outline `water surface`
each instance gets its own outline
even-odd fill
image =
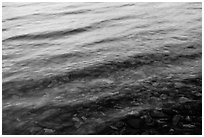
[[[49,110],[53,107],[79,105],[100,101],[104,102],[108,98],[112,99],[117,98],[119,103],[122,97],[126,103],[120,104],[120,109],[110,108],[104,109],[105,112],[95,115],[102,118],[103,114],[108,115],[102,121],[113,119],[115,117],[121,117],[134,109],[146,108],[148,105],[141,105],[137,104],[139,108],[135,108],[130,104],[131,100],[125,95],[139,92],[136,87],[146,80],[157,77],[171,78],[175,75],[175,79],[183,79],[201,76],[202,34],[202,3],[3,3],[2,12],[2,59],[3,108],[6,119],[4,128],[14,119],[8,120],[7,114],[15,114],[30,111],[30,109],[39,109],[39,113]],[[27,115],[28,119],[21,120],[30,123],[36,121],[33,115]],[[74,134],[79,133],[88,134],[81,129],[70,133]],[[8,132],[14,131],[18,126],[13,123],[13,128],[8,129]],[[102,103],[100,105],[106,108],[106,105]],[[89,116],[93,123],[93,116]],[[30,117],[35,120],[29,121]],[[22,133],[28,129],[24,129]],[[90,106],[90,109],[95,108]]]

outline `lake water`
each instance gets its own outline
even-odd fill
[[[202,34],[202,3],[3,3],[2,12],[2,62],[3,108],[7,108],[11,106],[16,106],[21,108],[34,106],[41,107],[48,103],[61,104],[73,104],[74,100],[83,102],[85,100],[93,101],[99,98],[111,96],[116,93],[104,92],[93,92],[89,90],[92,86],[95,89],[115,83],[119,80],[129,82],[126,78],[119,78],[120,74],[127,78],[130,71],[124,63],[138,56],[147,55],[144,61],[150,60],[152,56],[162,59],[163,55],[159,56],[157,50],[163,49],[163,53],[170,53],[165,47],[178,47],[178,54],[182,54],[182,50],[177,46],[189,43],[201,48]],[[141,69],[137,74],[137,80],[146,78]],[[201,50],[191,53],[196,56]],[[116,74],[119,69],[120,71],[127,69],[122,73]],[[140,67],[143,63],[136,65]],[[97,87],[93,86],[100,85]]]
[[[31,79],[35,81],[54,76],[63,74],[73,70],[103,63],[130,56],[169,44],[177,44],[186,41],[195,41],[201,38],[201,3],[15,3],[3,3],[3,65],[3,82],[16,81],[21,81],[25,82]]]

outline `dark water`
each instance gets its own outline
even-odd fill
[[[201,72],[201,67],[202,15],[202,3],[3,3],[2,34],[3,43],[2,52],[3,100],[3,109],[31,108],[39,108],[50,104],[59,105],[82,104],[87,101],[93,102],[99,100],[110,97],[118,93],[117,89],[121,84],[130,86],[133,82],[145,79],[157,74],[167,68],[164,73],[168,75],[173,73],[177,73],[183,77],[192,77],[193,73]],[[156,61],[159,69],[154,69],[149,63]],[[178,61],[177,66],[172,65],[174,61]],[[148,65],[143,68],[135,69],[144,65]],[[108,114],[110,119],[112,116]]]

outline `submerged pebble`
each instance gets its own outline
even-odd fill
[[[56,131],[52,129],[47,129],[45,128],[44,130],[45,134],[52,134]]]

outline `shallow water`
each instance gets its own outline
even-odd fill
[[[85,103],[95,102],[98,100],[102,101],[113,96],[117,98],[126,98],[126,91],[129,95],[129,90],[143,81],[156,76],[168,77],[175,75],[182,79],[194,77],[199,77],[201,73],[202,25],[202,3],[3,3],[2,32],[2,62],[3,106],[5,117],[9,113],[5,110],[11,110],[11,114],[18,110],[23,112],[25,108],[28,109],[39,109],[41,113],[41,107],[48,107],[48,111],[51,106],[81,105]],[[119,117],[122,113],[126,113],[132,110],[129,105],[127,100],[123,100],[128,104],[120,104],[124,111],[120,112],[108,108],[104,113],[109,116],[106,120],[112,119],[114,115]],[[88,134],[81,129],[79,133]],[[7,126],[11,122],[5,121]],[[14,124],[14,129],[19,126]],[[29,115],[28,117],[34,117]]]

